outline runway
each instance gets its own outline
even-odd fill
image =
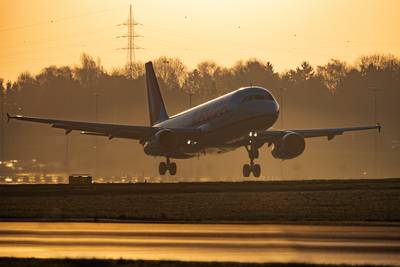
[[[329,226],[283,225],[204,224],[163,224],[67,223],[0,222],[0,257],[71,258],[115,258],[153,260],[213,261],[266,262],[286,262],[370,264],[400,265],[400,227],[354,226]]]

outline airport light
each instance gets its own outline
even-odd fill
[[[67,133],[65,136],[66,140],[65,138],[65,170],[67,177],[69,174],[69,136]]]
[[[5,141],[4,134],[5,134],[4,127],[4,107],[5,103],[4,98],[5,100],[5,94],[3,84],[3,80],[0,80],[0,86],[1,108],[1,141],[0,146],[1,144],[0,153],[1,153],[0,160],[4,161],[5,160],[4,151],[4,139]]]
[[[192,97],[194,94],[194,92],[190,91],[188,92],[189,100],[189,108],[193,107],[192,106]]]
[[[374,173],[375,177],[373,178],[378,178],[379,174],[379,154],[378,156],[379,150],[379,145],[378,132],[376,132],[374,136]],[[380,89],[374,86],[369,87],[369,88],[373,93],[373,115],[374,123],[377,123],[378,121],[378,112],[377,97],[377,93],[381,91]]]
[[[8,110],[10,110],[15,108],[20,112],[22,111],[22,107],[18,107],[16,102],[11,103],[8,101],[7,103],[6,94],[6,93],[9,88],[8,83],[5,89],[2,82],[0,79],[0,102],[1,108],[0,106],[1,112],[1,118],[0,127],[1,134],[0,146],[1,144],[0,153],[0,160],[5,161],[6,159],[5,153],[5,149],[6,141],[5,143],[6,135],[6,129],[4,126],[5,116],[4,116],[6,108]]]
[[[97,171],[98,163],[97,164],[98,158],[97,148],[98,146],[98,139],[96,135],[95,138],[95,147],[94,145],[95,156],[94,177],[98,176],[97,175]],[[98,122],[98,103],[99,95],[96,91],[94,94],[95,102],[95,121]]]

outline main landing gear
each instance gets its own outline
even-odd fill
[[[250,164],[245,164],[243,167],[243,176],[245,177],[249,177],[252,172],[254,176],[255,177],[260,177],[261,173],[261,168],[259,164],[254,164],[254,159],[256,159],[259,157],[259,153],[258,148],[253,145],[245,146],[245,147],[248,153],[248,155],[250,159]]]
[[[177,171],[177,166],[175,162],[170,162],[169,156],[168,158],[167,156],[166,162],[160,162],[159,165],[159,174],[161,175],[165,175],[168,170],[170,174],[171,175],[175,175]]]

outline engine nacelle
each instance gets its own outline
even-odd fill
[[[305,148],[305,142],[304,137],[296,133],[292,132],[288,132],[288,133],[284,135],[281,139],[274,143],[274,147],[272,151],[272,154],[274,158],[283,159],[292,159],[299,156],[300,155],[304,152]]]
[[[166,152],[172,152],[178,147],[179,143],[178,139],[176,135],[173,131],[165,129],[159,131],[154,135],[150,141],[145,144],[144,149],[145,153],[153,155]]]

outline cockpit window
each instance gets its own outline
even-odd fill
[[[242,102],[246,102],[260,100],[273,100],[273,99],[272,95],[268,94],[262,94],[264,95],[257,94],[259,95],[249,95],[244,97],[242,101]]]

